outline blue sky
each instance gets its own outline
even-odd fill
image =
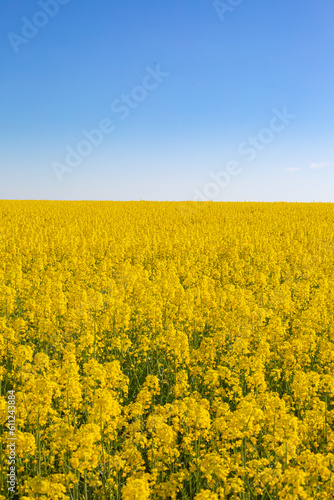
[[[77,0],[46,0],[34,1],[15,0],[2,2],[0,23],[2,64],[0,103],[1,108],[0,199],[10,199],[191,200],[195,198],[234,201],[334,201],[334,34],[333,30],[334,6],[332,0],[226,1],[199,0],[195,2],[174,0],[125,0],[121,2]]]

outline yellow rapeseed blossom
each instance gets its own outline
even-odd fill
[[[196,493],[195,500],[219,500],[218,494],[215,493],[210,491],[211,490],[201,490],[201,492],[197,494]]]
[[[122,500],[148,500],[150,496],[149,484],[146,478],[130,478],[127,482],[127,484],[123,487],[122,492]]]

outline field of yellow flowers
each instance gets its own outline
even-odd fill
[[[0,201],[0,335],[1,499],[104,500],[192,499],[199,500],[244,499],[326,500],[334,498],[334,204],[261,203]],[[9,463],[14,462],[16,493],[9,491]],[[15,458],[7,444],[10,430],[15,428]],[[7,418],[15,398],[15,425],[11,427]]]

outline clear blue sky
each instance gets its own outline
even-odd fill
[[[77,0],[2,1],[0,22],[1,44],[1,146],[0,199],[111,199],[192,200],[196,195],[203,199],[273,201],[334,201],[334,0],[240,1],[238,6],[229,7],[229,0],[215,4],[210,0],[183,1],[177,0],[125,0],[121,2]],[[103,131],[90,136],[89,132],[102,126]]]

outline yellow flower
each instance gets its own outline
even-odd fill
[[[218,494],[215,493],[209,490],[204,490],[204,489],[199,492],[201,493],[197,493],[194,498],[196,499],[194,500],[219,500]]]
[[[126,484],[122,490],[122,500],[148,500],[150,496],[150,490],[148,480],[144,477],[140,478],[132,478],[128,479]]]
[[[18,456],[24,456],[27,454],[32,455],[35,453],[36,449],[36,443],[35,436],[29,433],[25,432],[18,431],[16,432],[17,442],[17,450]]]

